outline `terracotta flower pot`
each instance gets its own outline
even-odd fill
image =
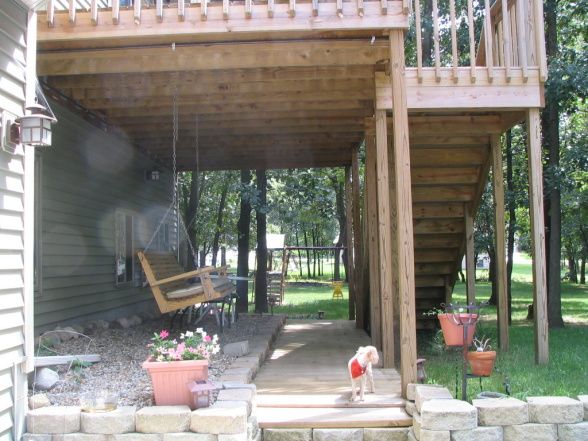
[[[437,316],[439,320],[443,334],[446,346],[463,346],[463,326],[456,325],[452,313],[447,313],[445,314],[438,314]],[[476,328],[476,324],[475,322],[468,327],[467,340],[467,347],[472,343]],[[477,318],[477,314],[459,313],[462,322],[467,322],[469,317]]]
[[[159,362],[148,360],[143,363],[142,367],[148,371],[150,375],[153,387],[154,396],[156,405],[187,405],[194,409],[193,395],[188,386],[192,381],[202,381],[208,379],[208,360],[190,360],[165,362]]]
[[[471,370],[473,375],[482,376],[486,377],[491,375],[493,370],[494,365],[496,358],[496,351],[489,351],[479,352],[473,351],[467,353],[467,358],[470,364]]]

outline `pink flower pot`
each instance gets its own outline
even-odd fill
[[[150,375],[153,387],[154,396],[156,405],[187,405],[194,409],[193,395],[188,386],[192,381],[202,381],[208,379],[208,360],[192,360],[164,362],[159,362],[147,360],[143,363],[142,367],[148,371]]]

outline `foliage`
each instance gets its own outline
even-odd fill
[[[179,340],[170,338],[170,334],[166,329],[154,334],[149,345],[150,357],[155,361],[203,360],[208,360],[213,354],[217,354],[220,350],[217,335],[212,336],[208,335],[202,328],[198,328],[195,332],[187,331],[179,336]]]

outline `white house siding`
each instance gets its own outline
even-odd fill
[[[14,153],[0,151],[0,440],[12,440],[20,436],[26,403],[26,392],[25,357],[26,353],[25,336],[26,313],[25,308],[26,291],[30,286],[25,269],[25,262],[28,258],[25,248],[25,225],[27,220],[25,216],[25,157],[23,147],[18,147]],[[28,10],[11,0],[2,0],[0,4],[0,110],[9,112],[14,116],[22,116],[24,109],[26,92],[27,34]]]
[[[40,185],[37,190],[41,211],[39,218],[41,233],[36,242],[41,244],[42,267],[35,297],[35,326],[37,330],[52,328],[58,323],[73,322],[101,316],[114,319],[121,314],[126,314],[140,302],[153,301],[150,289],[141,287],[135,276],[135,283],[116,286],[115,281],[115,212],[122,210],[134,216],[133,249],[144,247],[170,203],[171,173],[164,170],[159,181],[145,181],[145,172],[155,167],[153,161],[135,149],[120,135],[108,133],[96,127],[65,106],[50,102],[59,122],[54,126],[53,146],[41,151]],[[119,312],[125,307],[128,312]]]

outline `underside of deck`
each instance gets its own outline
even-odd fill
[[[347,372],[347,362],[355,353],[358,347],[370,344],[370,340],[363,330],[357,330],[353,321],[308,321],[288,321],[276,343],[272,352],[254,380],[257,387],[257,416],[260,427],[265,428],[289,427],[294,428],[373,427],[390,427],[412,425],[412,420],[404,411],[404,401],[400,396],[401,387],[399,373],[394,369],[374,368],[375,394],[366,394],[363,402],[349,402],[351,390],[349,376]]]

